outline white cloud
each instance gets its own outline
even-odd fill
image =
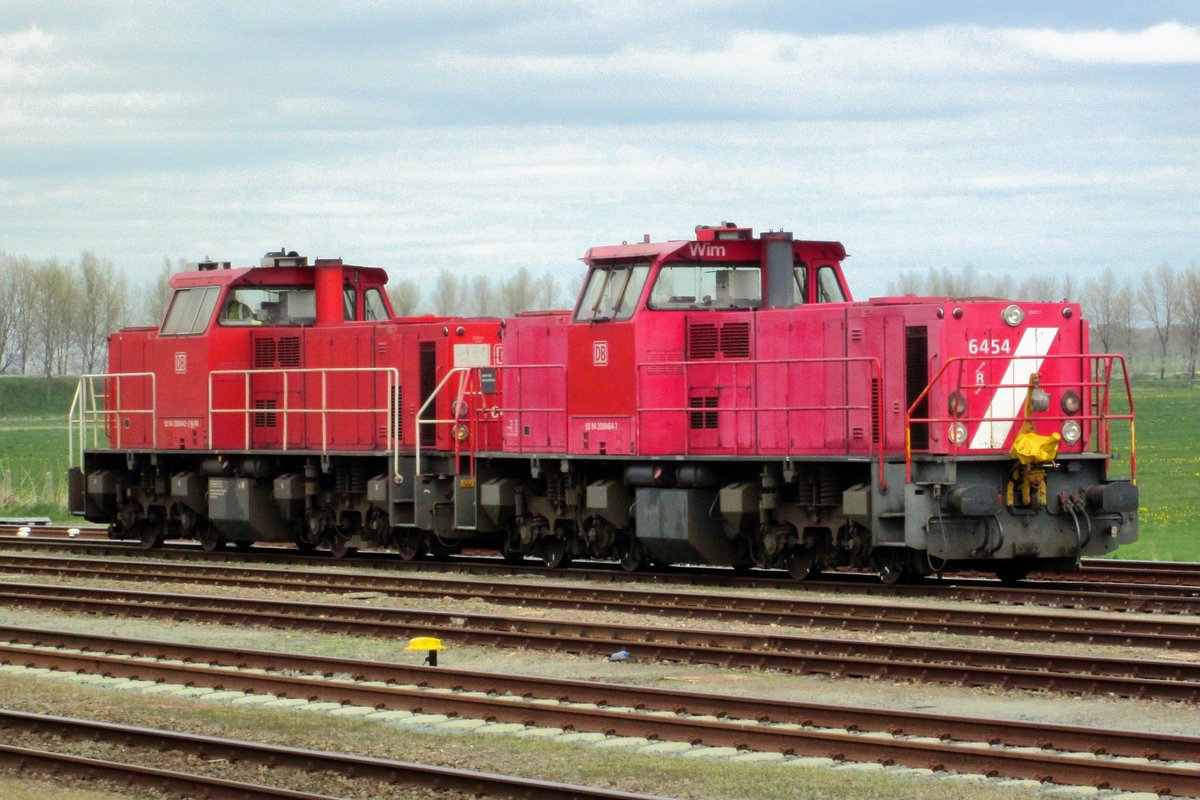
[[[1019,46],[1054,59],[1070,62],[1115,64],[1200,64],[1200,29],[1175,22],[1166,22],[1139,31],[1127,32],[1111,30],[1066,32],[1046,29],[1009,31],[1005,35]]]

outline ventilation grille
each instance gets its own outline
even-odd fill
[[[299,337],[264,338],[253,339],[252,362],[252,369],[263,369],[300,367],[302,363],[301,354],[301,341]]]
[[[646,375],[678,375],[683,373],[683,365],[676,363],[672,364],[663,362],[678,362],[684,360],[684,352],[677,350],[648,350],[647,355],[648,366],[646,368]]]
[[[299,337],[281,337],[278,342],[278,359],[280,367],[301,367],[301,346]]]
[[[718,350],[719,338],[717,326],[713,324],[696,324],[690,326],[688,330],[688,341],[687,354],[689,360],[708,359],[714,359]]]
[[[253,348],[252,367],[256,369],[266,369],[274,367],[276,362],[277,344],[275,339],[262,338],[254,340]]]
[[[873,443],[878,444],[880,440],[880,428],[882,408],[882,401],[880,380],[877,378],[872,378],[871,383],[871,439]]]
[[[723,356],[727,358],[748,358],[750,354],[750,327],[748,322],[736,322],[724,325],[720,332],[720,349]]]
[[[928,383],[928,333],[926,327],[905,327],[906,349],[906,394],[907,402],[910,407],[922,393]],[[927,449],[929,445],[929,423],[911,423],[911,446],[915,449]],[[926,395],[913,411],[913,418],[925,419],[929,417],[928,395]]]
[[[723,325],[708,323],[693,324],[689,326],[687,356],[689,360],[709,360],[717,358],[738,359],[749,358],[751,354],[751,334],[749,322],[731,322]]]
[[[689,411],[690,429],[714,429],[718,428],[717,411]],[[689,398],[689,407],[693,409],[716,409],[719,399],[715,396],[695,397]]]
[[[259,428],[277,428],[277,414],[273,413],[254,413],[254,427]],[[254,400],[254,408],[264,410],[277,408],[277,404],[275,400]]]

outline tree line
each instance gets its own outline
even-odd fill
[[[138,286],[109,260],[85,250],[75,262],[56,258],[36,259],[0,251],[0,374],[53,376],[103,372],[106,367],[107,334],[130,325],[159,325],[171,295],[169,283],[172,274],[188,269],[187,260],[166,258],[154,279]],[[389,295],[397,316],[427,315],[510,316],[522,310],[541,310],[568,306],[574,298],[553,275],[536,275],[524,267],[507,278],[482,274],[463,276],[443,270],[425,282],[407,278],[389,282]]]
[[[1106,269],[1098,274],[1078,277],[1069,273],[1030,276],[1014,287],[1011,278],[983,275],[970,265],[958,271],[932,268],[923,273],[915,271],[902,272],[888,287],[888,294],[960,297],[984,296],[1036,302],[1056,302],[1065,299],[1077,300],[1090,323],[1092,350],[1123,355],[1133,371],[1154,373],[1163,380],[1169,372],[1195,380],[1200,356],[1200,266],[1177,269],[1165,263],[1138,275]]]
[[[188,268],[184,259],[165,259],[155,278],[138,286],[109,260],[85,250],[75,262],[56,258],[34,259],[0,251],[0,374],[55,376],[105,370],[107,334],[127,325],[158,325],[170,296],[170,275]],[[1068,298],[1078,300],[1091,324],[1093,350],[1122,354],[1135,369],[1165,378],[1168,372],[1195,379],[1200,355],[1200,266],[1178,269],[1162,264],[1137,276],[1108,269],[1089,276],[1039,274],[1013,286],[1011,279],[981,273],[970,265],[960,270],[938,269],[900,272],[888,286],[888,294],[957,297],[998,297],[1015,300],[1056,302]],[[568,287],[551,274],[536,275],[524,267],[508,277],[477,273],[469,276],[443,271],[422,280],[406,277],[389,283],[389,293],[396,315],[510,316],[520,311],[567,307],[583,274],[573,275]]]

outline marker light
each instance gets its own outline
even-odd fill
[[[1072,445],[1079,441],[1083,432],[1080,425],[1076,420],[1066,420],[1062,427],[1062,436],[1064,441],[1068,444]]]
[[[1025,313],[1018,305],[1009,305],[1001,312],[1002,320],[1011,327],[1015,327],[1021,324],[1025,318]]]
[[[1081,409],[1081,399],[1079,394],[1073,390],[1069,390],[1061,397],[1061,406],[1064,412],[1069,415],[1075,415],[1079,413]]]
[[[967,402],[960,392],[952,392],[948,399],[948,409],[951,415],[955,417],[960,417],[967,411]]]

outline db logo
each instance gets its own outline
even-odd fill
[[[174,356],[174,363],[175,373],[180,374],[185,374],[187,371],[187,357],[186,352],[177,352]]]
[[[608,346],[607,341],[595,341],[593,344],[593,362],[594,366],[607,366],[609,357]]]

